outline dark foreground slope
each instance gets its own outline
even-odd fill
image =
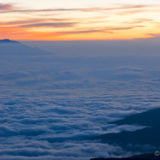
[[[130,157],[124,158],[94,158],[90,160],[160,160],[160,157],[155,155],[156,154],[153,154],[149,153],[151,154],[146,154],[138,155]]]
[[[148,145],[156,147],[160,147],[160,117],[159,119],[160,113],[160,109],[155,109],[150,111],[149,111],[135,115],[133,115],[122,120],[115,122],[115,123],[119,125],[126,124],[133,124],[142,125],[146,126],[146,128],[139,130],[138,130],[134,132],[124,131],[120,133],[108,134],[103,135],[99,137],[101,139],[106,142],[115,143],[126,147],[126,146],[130,144],[139,145]]]
[[[154,152],[155,150],[159,150],[160,146],[160,108],[159,108],[157,109],[156,109],[145,112],[130,116],[118,121],[114,122],[115,124],[120,125],[126,124],[133,125],[131,124],[137,125],[141,125],[146,126],[145,128],[138,130],[137,130],[133,132],[129,131],[124,131],[119,133],[115,133],[105,134],[97,137],[94,139],[98,139],[105,143],[113,144],[118,145],[120,146],[126,150],[137,150],[135,149],[138,145],[139,151],[140,152]],[[153,155],[147,155],[148,159],[152,159],[154,158]],[[135,158],[132,157],[128,159],[137,159],[137,157]],[[141,160],[144,158],[140,158]]]

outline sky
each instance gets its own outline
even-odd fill
[[[0,0],[0,39],[28,40],[50,41],[59,40],[113,40],[130,39],[159,37],[160,33],[160,0],[154,0],[150,1],[144,0],[135,1],[131,0],[86,0],[20,0],[6,0],[4,1]]]

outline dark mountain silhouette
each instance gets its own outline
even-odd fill
[[[1,41],[0,39],[0,43],[19,43],[21,42],[11,40],[9,39],[2,39]]]
[[[10,39],[3,39],[5,40],[0,40],[0,56],[22,56],[20,55],[25,56],[34,56],[45,55],[49,53],[46,51],[41,50],[36,48],[28,47],[30,46],[25,45],[22,43],[18,41],[8,40]]]

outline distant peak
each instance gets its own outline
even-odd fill
[[[0,43],[18,43],[20,42],[8,39],[2,39],[1,41],[0,39]]]

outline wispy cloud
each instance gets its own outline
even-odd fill
[[[13,4],[8,4],[0,3],[0,34],[5,36],[8,35],[14,35],[21,39],[21,37],[25,39],[36,39],[33,37],[37,37],[43,39],[52,39],[58,36],[58,39],[73,38],[74,36],[77,40],[79,36],[81,39],[90,37],[97,38],[97,36],[105,38],[106,37],[117,38],[122,38],[123,36],[131,38],[144,37],[145,33],[147,33],[147,26],[152,27],[158,30],[155,23],[159,20],[155,20],[150,16],[147,17],[146,14],[155,14],[155,9],[157,15],[157,10],[160,6],[152,5],[120,4],[101,7],[79,8],[58,8],[42,9],[26,8],[18,7]],[[141,13],[142,17],[138,15]],[[153,35],[146,35],[149,36],[155,36]]]
[[[147,35],[153,38],[160,38],[160,33],[148,33]]]
[[[1,27],[2,25],[5,26],[21,25],[23,26],[23,25],[41,23],[46,23],[51,22],[49,23],[62,22],[68,22],[73,20],[74,19],[60,18],[40,18],[34,19],[30,18],[32,19],[20,20],[14,21],[16,20],[14,20],[6,22],[0,22]]]
[[[28,28],[35,27],[72,27],[76,24],[78,23],[74,22],[60,22],[58,23],[38,23],[23,25],[18,26],[21,27]]]
[[[132,25],[134,26],[122,27],[109,27],[95,28],[96,29],[92,28],[89,28],[85,30],[86,29],[81,30],[77,29],[75,31],[71,31],[59,32],[58,33],[66,35],[64,34],[83,34],[88,33],[86,34],[91,33],[112,33],[117,31],[128,30],[134,29],[140,27],[145,27],[142,25]]]
[[[137,18],[133,20],[132,19],[129,23],[128,21],[128,24],[136,24],[145,23],[149,23],[154,22],[154,20],[150,18]]]
[[[92,33],[105,32],[107,31],[103,29],[89,29],[87,30],[80,30],[72,31],[60,32],[58,33],[65,34],[79,34]]]
[[[8,4],[12,9],[12,10],[7,11],[10,12],[22,12],[29,13],[44,12],[67,12],[65,11],[69,12],[68,11],[74,12],[74,11],[78,12],[76,11],[83,12],[91,12],[106,11],[113,11],[124,10],[143,9],[152,7],[153,6],[145,5],[130,5],[132,4],[119,5],[115,7],[101,7],[85,8],[64,8],[48,9],[14,9],[13,10],[13,5],[9,4],[11,5]],[[8,12],[4,10],[3,12]],[[7,7],[7,3],[6,5]]]

